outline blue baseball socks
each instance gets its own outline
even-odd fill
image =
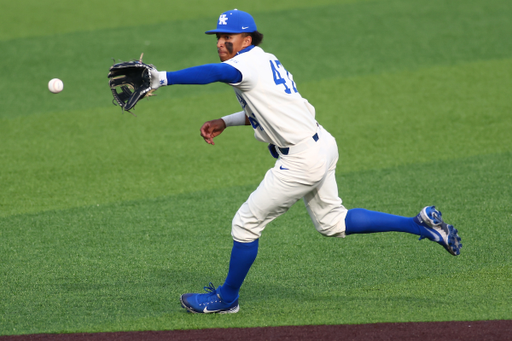
[[[355,234],[385,232],[404,232],[422,236],[429,235],[431,234],[426,231],[426,227],[420,224],[418,220],[414,217],[410,218],[379,212],[356,208],[348,211],[345,221],[346,227],[346,235]]]
[[[258,248],[259,240],[256,240],[250,243],[242,243],[234,241],[231,255],[228,275],[224,283],[220,288],[222,299],[227,302],[232,302],[238,297],[238,293],[243,282],[258,253]]]

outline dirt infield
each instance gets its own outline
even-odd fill
[[[275,340],[345,340],[350,341],[419,340],[452,341],[456,340],[473,341],[504,340],[512,340],[512,320],[499,320],[497,321],[444,322],[410,323],[387,323],[356,325],[297,326],[285,327],[270,327],[248,328],[191,330],[132,332],[62,334],[44,334],[9,336],[0,336],[0,341],[20,341],[24,340],[39,341],[46,340],[69,341],[142,341],[172,340],[176,341],[219,340],[242,340],[246,341]]]

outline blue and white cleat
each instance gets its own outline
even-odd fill
[[[447,224],[443,221],[441,212],[435,209],[435,206],[428,206],[423,208],[419,214],[414,218],[417,222],[426,228],[430,235],[422,235],[419,239],[427,238],[440,244],[450,253],[455,256],[459,255],[462,247],[461,239],[458,234],[458,230],[452,225]]]
[[[238,297],[232,302],[225,302],[220,295],[220,286],[216,289],[210,281],[209,285],[204,287],[204,288],[207,293],[203,294],[193,293],[189,293],[181,295],[180,299],[182,307],[186,309],[188,312],[195,313],[218,313],[220,314],[235,313],[239,312]]]

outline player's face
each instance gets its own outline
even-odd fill
[[[252,41],[252,38],[243,34],[237,34],[217,33],[217,48],[220,60],[223,62],[232,58],[240,51],[245,48],[251,45]]]

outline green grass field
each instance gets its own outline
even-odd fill
[[[505,0],[345,0],[227,1],[124,1],[124,10],[119,3],[93,0],[77,3],[61,0],[0,1],[0,50],[4,59],[0,71],[0,335],[43,333],[187,329],[320,324],[352,324],[389,322],[512,319],[512,38],[512,2]],[[340,194],[347,208],[360,207],[412,217],[425,205],[436,205],[459,230],[464,244],[460,257],[452,257],[438,245],[411,235],[394,233],[350,236],[345,239],[327,239],[316,232],[301,202],[267,227],[260,241],[259,255],[241,291],[241,313],[225,316],[189,315],[180,307],[179,294],[201,290],[208,282],[221,285],[227,273],[232,240],[230,234],[231,218],[273,164],[265,145],[254,140],[251,127],[230,128],[210,147],[198,136],[202,122],[240,110],[231,87],[221,84],[161,88],[156,96],[137,105],[134,117],[113,106],[106,75],[113,60],[134,60],[144,51],[144,60],[165,71],[218,61],[213,37],[202,34],[215,26],[218,14],[233,7],[251,12],[265,38],[262,48],[277,55],[296,80],[298,89],[317,109],[317,118],[337,139],[340,151],[337,175]],[[47,91],[47,82],[56,76],[64,81],[64,91],[56,96]]]

